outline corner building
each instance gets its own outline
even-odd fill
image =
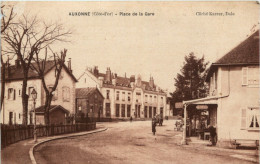
[[[87,68],[82,75],[78,78],[77,88],[97,87],[100,91],[104,97],[102,117],[120,118],[120,119],[133,117],[134,118],[151,118],[157,114],[163,114],[165,117],[166,104],[166,100],[167,94],[156,85],[155,85],[153,77],[150,77],[149,82],[143,81],[139,74],[136,78],[135,75],[130,76],[130,78],[117,76],[117,74],[111,72],[110,68],[107,68],[106,73],[100,73],[97,66],[93,68]]]

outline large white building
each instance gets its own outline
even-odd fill
[[[250,140],[254,142],[259,141],[260,136],[259,129],[260,120],[259,97],[259,30],[253,34],[221,58],[211,65],[206,80],[210,85],[209,96],[205,98],[186,101],[183,102],[187,106],[197,105],[201,106],[202,105],[208,107],[209,117],[209,125],[216,127],[218,145],[223,147],[232,145],[233,140]],[[195,107],[190,110],[197,110]]]
[[[136,78],[133,74],[130,78],[117,76],[117,73],[113,74],[108,67],[105,74],[99,72],[98,67],[94,67],[93,69],[87,68],[82,75],[78,78],[77,88],[92,87],[97,87],[105,98],[103,104],[103,117],[120,118],[128,118],[132,116],[134,118],[151,118],[157,114],[162,113],[165,117],[166,103],[166,93],[159,88],[154,82],[154,79],[151,77],[149,81],[142,81],[140,74]]]
[[[8,124],[21,124],[22,122],[23,111],[22,104],[22,94],[23,74],[21,66],[18,59],[16,60],[16,64],[14,65],[7,66],[6,71],[5,95],[1,110],[1,123]],[[55,115],[53,119],[56,119],[61,116],[64,118],[64,114],[60,115],[62,111],[67,111],[72,114],[75,110],[75,84],[77,81],[75,77],[73,76],[69,60],[69,66],[64,66],[61,73],[58,85],[53,98],[51,104],[54,109],[49,110]],[[32,113],[33,107],[33,100],[30,94],[34,88],[37,91],[36,108],[39,109],[38,113],[41,113],[42,106],[45,104],[45,92],[43,88],[42,82],[40,78],[36,72],[31,69],[29,71],[27,85],[27,94],[29,95],[28,108],[28,123],[32,123],[33,117]],[[46,61],[45,77],[45,81],[48,88],[54,87],[55,79],[55,65],[54,61]],[[43,123],[43,115],[39,114],[39,118],[37,114],[37,123]],[[51,119],[52,117],[50,112]]]

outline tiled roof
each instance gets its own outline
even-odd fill
[[[206,77],[206,81],[209,81],[209,79],[211,75],[215,70],[218,66],[233,65],[250,65],[259,64],[259,30],[257,30],[257,31],[229,52],[210,66],[209,71]]]
[[[6,69],[5,73],[6,71],[5,77],[6,75],[6,80],[10,80],[8,81],[15,80],[20,80],[24,78],[22,66],[18,67],[14,65],[10,65],[12,66],[9,66],[10,72],[8,77],[8,72]],[[55,67],[55,63],[52,59],[51,61],[46,61],[45,71],[45,75],[47,73]],[[33,68],[32,66],[29,70],[28,77],[29,79],[34,78],[39,78],[38,74],[35,70],[31,69]],[[66,65],[63,66],[65,67],[63,67],[68,74],[75,80],[73,81],[77,81],[73,74],[68,69]],[[37,68],[36,63],[30,63],[33,65]]]
[[[87,98],[98,89],[94,87],[89,87],[87,88],[76,88],[76,98]]]
[[[120,76],[116,76],[116,86],[126,87],[131,88],[130,79],[130,78]],[[154,91],[156,90],[156,86],[155,84],[152,88],[149,83],[150,82],[144,81],[142,81],[142,85],[146,91]],[[102,73],[98,73],[98,75],[93,73],[93,72],[90,71],[94,76],[98,78],[98,77],[102,77],[104,78],[104,84],[109,85],[113,85],[112,82],[113,81],[107,81],[105,80],[106,78],[105,79],[106,74]],[[114,74],[113,74],[111,76],[114,80],[115,76]],[[161,89],[159,92],[160,93],[164,93]]]
[[[255,63],[259,63],[259,30],[258,30],[244,41],[234,48],[224,56],[221,58],[215,63],[213,64],[246,64]]]
[[[51,112],[56,109],[60,109],[64,111],[65,113],[69,113],[69,111],[60,105],[51,105],[50,108],[50,112]],[[36,113],[44,113],[44,105],[39,107],[38,107],[35,109]]]

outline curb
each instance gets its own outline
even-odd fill
[[[35,144],[30,148],[29,153],[29,154],[32,164],[37,164],[37,163],[34,156],[34,149],[35,147],[40,145],[41,144],[51,141],[65,138],[73,137],[77,136],[81,136],[89,134],[97,133],[100,132],[105,131],[109,128],[102,128],[104,129],[100,129],[95,131],[87,132],[83,134],[79,134],[64,136],[57,137],[55,138],[51,138],[40,142]]]

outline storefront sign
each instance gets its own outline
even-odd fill
[[[183,108],[183,103],[182,102],[179,102],[175,103],[175,108]]]
[[[208,108],[208,106],[206,105],[198,105],[197,104],[196,109],[201,110],[207,110]]]

